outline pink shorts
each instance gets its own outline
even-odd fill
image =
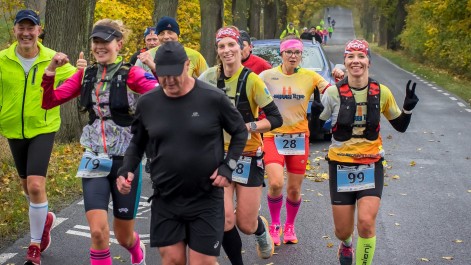
[[[286,163],[287,172],[295,174],[305,174],[307,161],[309,156],[309,143],[308,136],[306,136],[305,141],[305,149],[306,151],[304,155],[283,155],[279,154],[275,146],[274,137],[266,137],[263,139],[265,155],[264,156],[264,160],[266,165],[273,163],[277,163],[284,167]]]

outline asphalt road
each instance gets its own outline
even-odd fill
[[[471,144],[471,108],[462,100],[427,80],[401,69],[378,55],[373,54],[370,70],[371,77],[388,86],[401,107],[405,93],[405,85],[409,79],[417,83],[416,91],[420,101],[414,112],[408,131],[403,134],[394,131],[383,117],[381,127],[388,166],[382,203],[377,220],[377,243],[374,264],[395,265],[428,264],[471,264],[471,175],[470,170]],[[334,238],[328,187],[328,183],[309,176],[303,183],[303,200],[296,226],[299,242],[295,245],[282,245],[276,248],[276,255],[267,260],[260,260],[256,254],[254,237],[242,235],[244,264],[297,264],[338,264],[336,253],[339,241]],[[90,244],[90,236],[81,201],[77,201],[57,214],[58,221],[52,233],[52,246],[42,256],[42,265],[57,264],[89,264],[88,251]],[[354,37],[351,11],[340,8],[330,8],[330,14],[337,22],[333,36],[324,49],[334,63],[343,63],[343,44]],[[136,230],[141,234],[144,242],[149,243],[150,208],[145,199],[151,194],[150,179],[145,176]],[[0,254],[0,264],[22,264],[29,240],[29,234],[3,250]],[[327,173],[327,164],[323,159],[329,145],[328,141],[311,144],[310,162],[313,170],[308,173],[312,175]],[[130,264],[129,253],[118,245],[112,233],[111,252],[115,264]],[[161,264],[156,249],[147,249],[147,264]],[[230,264],[222,251],[219,261],[221,265]],[[266,200],[262,200],[262,214],[268,216]],[[448,260],[443,257],[453,258]]]

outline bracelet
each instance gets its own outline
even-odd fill
[[[408,111],[404,109],[403,108],[403,112],[406,114],[412,114],[412,110],[410,111]]]

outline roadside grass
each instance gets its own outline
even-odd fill
[[[471,81],[455,75],[443,69],[439,69],[435,67],[418,63],[413,60],[402,51],[395,51],[387,50],[372,43],[371,47],[373,51],[388,59],[400,67],[408,71],[418,75],[425,79],[433,82],[450,92],[461,98],[469,104],[471,104],[471,90],[468,83]]]
[[[0,219],[0,249],[6,247],[11,243],[25,234],[29,231],[28,210],[28,205],[23,193],[15,166],[6,139],[0,136],[0,208],[1,212]],[[56,212],[62,209],[81,196],[82,192],[81,183],[79,179],[74,177],[82,154],[82,148],[79,143],[65,144],[55,144],[54,146],[49,165],[46,186],[50,210]]]

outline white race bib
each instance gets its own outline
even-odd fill
[[[305,134],[303,133],[296,133],[294,134],[276,134],[275,137],[275,145],[279,154],[284,155],[304,155],[306,151],[305,148]]]

